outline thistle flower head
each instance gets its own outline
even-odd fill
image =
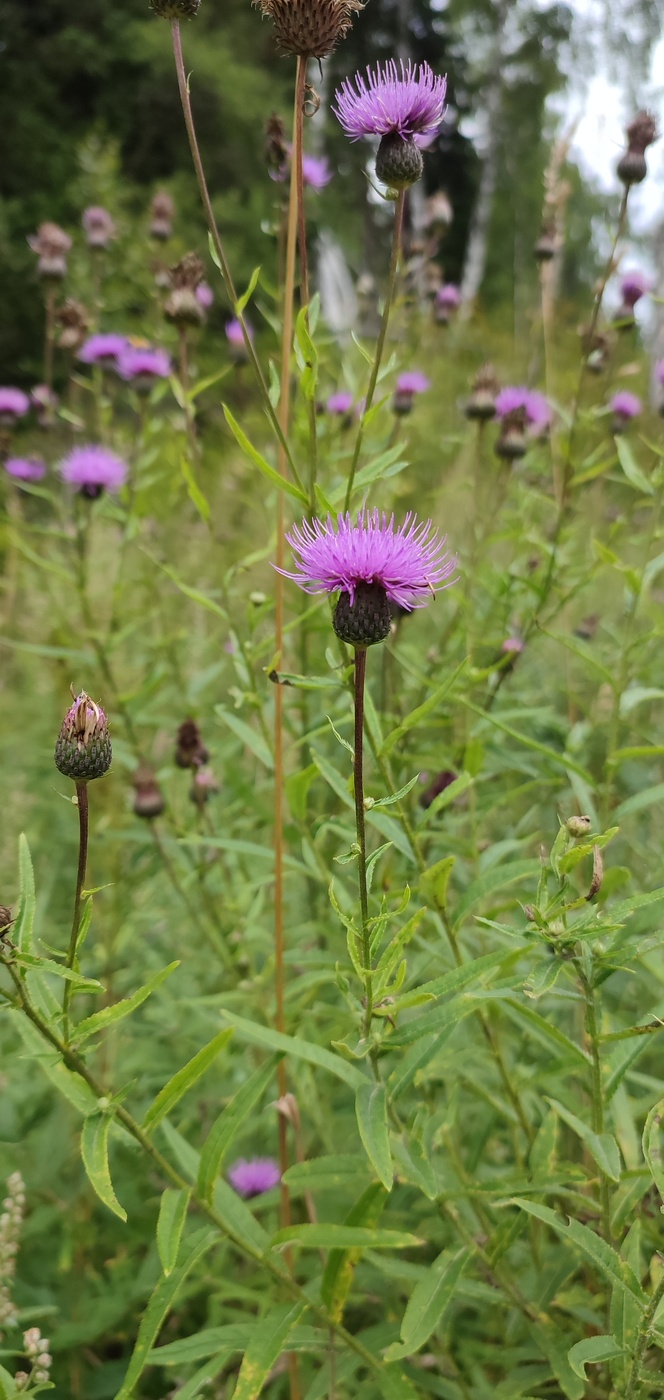
[[[170,195],[163,190],[155,194],[151,202],[150,211],[150,235],[160,241],[167,241],[172,236],[172,223],[175,213],[174,203]]]
[[[410,512],[399,529],[395,528],[394,516],[362,510],[354,523],[349,514],[339,515],[336,521],[329,515],[326,522],[305,520],[285,536],[296,557],[296,572],[282,571],[307,593],[340,592],[335,619],[335,631],[354,646],[365,646],[384,639],[390,628],[390,602],[409,611],[424,606],[437,588],[449,585],[457,560],[447,552],[431,521],[419,522]]]
[[[495,401],[495,410],[496,414],[501,420],[522,409],[525,418],[525,423],[530,426],[540,428],[547,425],[551,420],[551,410],[544,395],[536,391],[530,390],[524,386],[508,386],[499,392]]]
[[[171,372],[171,361],[167,352],[161,348],[137,347],[127,344],[117,361],[117,371],[122,379],[133,382],[135,387],[148,389],[159,379],[168,378]]]
[[[126,479],[128,471],[127,464],[101,445],[87,445],[75,449],[60,462],[59,471],[64,481],[78,488],[79,493],[91,499],[97,498],[104,491],[115,493],[121,488]]]
[[[397,392],[403,394],[416,395],[427,391],[431,386],[430,381],[425,374],[420,371],[406,371],[399,375],[396,385]]]
[[[487,362],[477,373],[471,387],[471,394],[465,405],[464,411],[466,416],[472,420],[482,422],[488,421],[496,415],[496,400],[500,390],[500,385],[493,366]]]
[[[623,302],[628,308],[633,308],[640,299],[652,290],[652,283],[648,277],[636,270],[624,274],[620,283],[620,290]]]
[[[326,403],[326,408],[328,412],[334,415],[345,416],[351,412],[353,405],[353,395],[347,391],[338,391],[329,396]]]
[[[204,264],[196,253],[188,253],[170,271],[171,293],[164,306],[164,312],[167,318],[177,325],[200,325],[204,319],[204,310],[196,294],[198,288],[204,277]]]
[[[642,411],[642,403],[638,396],[626,390],[622,390],[615,393],[610,402],[610,406],[614,414],[620,419],[629,420],[639,415]]]
[[[132,781],[135,791],[133,806],[134,814],[148,820],[156,819],[164,810],[165,802],[155,774],[146,764],[141,763],[132,776]]]
[[[114,365],[127,349],[128,343],[126,337],[117,333],[97,333],[88,338],[81,347],[78,356],[82,363],[89,364]]]
[[[353,16],[364,7],[360,0],[253,0],[259,6],[262,16],[271,20],[274,25],[277,43],[283,52],[296,56],[321,59],[330,55],[352,26]]]
[[[184,769],[191,768],[199,768],[208,762],[209,754],[203,743],[199,727],[192,718],[187,718],[181,724],[177,732],[175,758],[177,766]]]
[[[628,145],[616,168],[618,177],[626,187],[643,182],[647,174],[647,165],[644,152],[658,137],[657,124],[655,118],[648,111],[640,111],[626,129],[626,133]]]
[[[304,184],[318,193],[328,185],[333,178],[333,173],[326,157],[319,157],[304,153],[303,158],[303,178]]]
[[[33,483],[43,479],[46,473],[46,466],[42,459],[37,457],[28,458],[8,458],[4,464],[5,471],[15,480]]]
[[[46,279],[60,280],[65,277],[67,270],[67,255],[72,246],[72,241],[68,234],[54,222],[46,221],[40,225],[36,234],[28,237],[27,242],[38,258],[37,274]]]
[[[461,302],[461,294],[459,289],[455,284],[447,283],[440,287],[436,294],[436,305],[447,309],[454,310],[458,308]]]
[[[88,246],[94,249],[105,249],[116,236],[116,228],[114,220],[108,211],[100,206],[90,206],[84,212],[82,218],[82,226],[86,235]]]
[[[30,400],[23,391],[13,387],[0,387],[0,426],[12,426],[16,419],[24,416],[30,409]]]
[[[265,1193],[277,1185],[282,1177],[277,1162],[270,1158],[253,1158],[248,1160],[240,1159],[230,1167],[228,1174],[229,1180],[238,1194],[245,1198],[250,1198]]]
[[[59,328],[58,343],[61,348],[69,350],[77,350],[85,340],[89,326],[89,318],[87,310],[83,304],[69,297],[58,309],[56,313],[56,322]]]
[[[415,67],[412,62],[397,64],[393,59],[375,69],[367,68],[366,75],[356,74],[354,80],[346,79],[336,93],[333,109],[345,132],[353,140],[371,136],[398,136],[403,141],[425,141],[437,133],[445,112],[446,78],[435,76],[429,65],[424,63]]]
[[[83,691],[76,698],[64,717],[55,748],[55,765],[62,774],[76,781],[87,781],[103,776],[111,765],[112,749],[105,712]]]
[[[201,808],[205,806],[210,797],[220,791],[220,785],[212,769],[208,766],[203,766],[196,769],[190,791],[190,798],[192,802]]]

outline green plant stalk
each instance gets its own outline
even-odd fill
[[[396,202],[391,255],[385,303],[370,376],[364,408],[357,434],[354,451],[351,463],[343,509],[344,513],[349,510],[358,466],[363,444],[366,417],[371,409],[383,356],[391,309],[396,287],[403,224],[405,201],[405,191],[400,191]]]
[[[323,1306],[311,1300],[306,1289],[302,1287],[272,1258],[252,1248],[234,1232],[215,1210],[168,1161],[154,1145],[133,1115],[121,1104],[115,1104],[115,1113],[118,1119],[153,1162],[163,1177],[179,1189],[189,1192],[197,1208],[241,1254],[264,1268],[295,1299],[305,1304],[315,1318],[361,1358],[374,1374],[380,1376],[385,1368],[382,1359],[371,1352],[339,1322],[331,1318]],[[42,1036],[59,1054],[65,1067],[82,1079],[100,1101],[112,1097],[91,1072],[80,1056],[68,1045],[64,1043],[43,1019],[32,1003],[20,974],[11,960],[0,953],[0,962],[6,967],[18,993],[18,1002],[24,1013]]]
[[[294,482],[300,489],[304,489],[293,460],[287,440],[271,401],[267,384],[242,309],[238,308],[237,291],[216,221],[198,143],[191,105],[188,80],[184,64],[180,25],[179,20],[173,20],[171,24],[173,48],[179,92],[194,168],[210,234],[229,301],[242,329],[245,347],[263,402],[266,412],[279,445],[286,458]]]
[[[577,962],[583,990],[585,1011],[585,1028],[591,1051],[592,1065],[591,1093],[592,1097],[592,1126],[595,1133],[600,1134],[604,1132],[604,1106],[601,1061],[599,1044],[600,1038],[594,989],[590,980]],[[607,1242],[611,1243],[610,1202],[610,1190],[609,1179],[600,1167],[600,1199],[602,1232]]]
[[[72,923],[66,966],[72,971],[75,966],[80,925],[82,892],[84,886],[87,866],[89,826],[88,781],[76,781],[76,796],[79,819],[79,848],[77,876]],[[73,983],[65,979],[63,997],[63,1041],[68,1044],[70,1023],[69,1012]]]
[[[664,1269],[660,1280],[653,1293],[649,1304],[644,1313],[637,1335],[627,1387],[625,1394],[625,1400],[635,1400],[641,1389],[639,1373],[642,1360],[648,1345],[650,1336],[659,1307],[664,1297]]]
[[[357,647],[354,653],[354,755],[353,764],[354,794],[361,926],[362,960],[364,974],[365,1002],[363,1033],[365,1040],[370,1036],[373,1016],[373,985],[366,860],[366,827],[364,797],[364,697],[365,690],[367,649]]]

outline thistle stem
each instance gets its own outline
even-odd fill
[[[365,981],[365,1010],[363,1032],[365,1039],[370,1035],[373,1015],[373,995],[366,859],[366,831],[364,797],[364,759],[363,750],[364,728],[364,703],[367,648],[356,648],[354,655],[354,703],[355,719],[354,742],[354,790],[356,829],[358,853],[358,874],[361,922],[362,958]]]
[[[639,1371],[659,1307],[664,1297],[664,1270],[658,1284],[653,1293],[649,1304],[644,1313],[638,1333],[634,1349],[631,1369],[624,1400],[635,1400],[641,1389]]]
[[[82,891],[84,886],[87,866],[89,829],[88,781],[76,781],[76,797],[79,819],[79,850],[77,876],[71,932],[66,965],[69,970],[74,970],[80,925]],[[64,984],[63,1005],[63,1037],[66,1044],[69,1040],[69,1009],[72,991],[72,983],[67,979]]]
[[[242,329],[246,352],[258,385],[267,415],[295,483],[302,489],[302,484],[294,463],[282,426],[273,407],[266,382],[242,309],[238,307],[238,297],[231,271],[216,221],[197,139],[190,98],[188,78],[185,70],[179,20],[173,20],[171,26],[174,58],[181,104],[200,195],[218,264],[230,303]]]
[[[349,509],[363,443],[365,422],[372,405],[385,346],[387,331],[396,285],[403,224],[405,200],[405,192],[401,191],[396,202],[391,257],[385,303],[364,408],[357,435],[353,457],[351,463],[344,504],[344,514]]]
[[[45,325],[44,360],[44,383],[50,392],[53,386],[54,366],[55,318],[55,306],[56,294],[54,285],[48,285],[45,294],[45,310],[46,314]]]

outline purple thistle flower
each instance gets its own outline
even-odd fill
[[[436,295],[436,306],[454,310],[458,308],[461,302],[461,294],[459,289],[455,284],[449,283],[440,287]]]
[[[610,406],[614,414],[620,419],[627,421],[639,415],[642,411],[642,402],[638,397],[629,391],[623,390],[615,393],[610,402]]]
[[[390,601],[409,611],[427,604],[436,586],[445,586],[456,566],[456,558],[445,551],[444,544],[430,521],[421,522],[409,511],[401,528],[395,529],[394,516],[362,510],[354,524],[349,513],[338,516],[336,521],[329,515],[326,522],[305,520],[285,536],[297,558],[297,571],[283,573],[306,592],[348,593],[352,607],[359,584],[378,585]]]
[[[356,73],[354,82],[347,78],[336,92],[333,110],[351,141],[374,135],[382,136],[397,135],[404,141],[436,135],[443,118],[446,92],[446,78],[435,76],[429,65],[424,63],[415,68],[412,62],[400,62],[400,71],[393,59],[383,66],[377,65],[374,71],[367,67],[366,76]]]
[[[430,380],[421,371],[407,371],[398,376],[396,387],[398,393],[414,395],[426,392],[430,387]]]
[[[16,419],[23,416],[29,411],[30,401],[27,395],[19,389],[11,387],[0,387],[0,423],[4,426],[12,426]]]
[[[115,494],[126,481],[128,471],[127,464],[101,445],[88,445],[74,449],[60,463],[58,469],[64,481],[78,488],[80,493],[90,499],[94,499],[101,495],[104,490]]]
[[[5,461],[4,466],[5,470],[10,476],[19,481],[34,482],[42,480],[46,473],[46,466],[42,459],[34,457],[35,458],[10,458]]]
[[[211,288],[207,282],[203,281],[197,287],[195,293],[196,298],[200,306],[206,311],[210,309],[214,302],[214,294]]]
[[[330,168],[327,158],[304,154],[302,163],[303,167],[303,180],[305,185],[318,192],[328,185],[333,178],[333,172]]]
[[[634,270],[621,277],[620,290],[623,302],[631,310],[641,298],[652,290],[652,284],[649,278],[638,271]]]
[[[326,404],[326,408],[329,413],[336,415],[345,416],[351,412],[353,405],[353,397],[351,393],[346,391],[339,391],[332,394],[328,399]]]
[[[232,319],[226,323],[225,331],[229,345],[239,348],[244,348],[244,337],[242,327],[240,323],[237,319]],[[245,324],[248,332],[249,338],[253,340],[253,329],[249,322],[245,320]]]
[[[117,369],[119,376],[128,381],[141,381],[144,386],[149,388],[158,379],[168,378],[171,372],[171,359],[164,349],[147,347],[142,348],[126,345],[117,361]]]
[[[84,364],[110,364],[120,358],[126,349],[128,344],[126,337],[116,333],[101,333],[92,335],[82,346],[78,353],[78,357]]]
[[[524,651],[524,643],[519,637],[511,637],[504,640],[501,646],[501,653],[519,655]]]
[[[277,1185],[282,1177],[277,1162],[270,1158],[254,1158],[249,1160],[240,1159],[229,1168],[228,1177],[231,1184],[239,1195],[245,1198],[250,1198],[265,1193]]]
[[[541,428],[549,424],[551,420],[551,409],[544,395],[536,391],[530,390],[524,386],[508,386],[500,391],[495,400],[496,415],[502,419],[520,410],[524,410],[527,423],[532,427]]]

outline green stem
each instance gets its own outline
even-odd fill
[[[343,509],[346,513],[349,509],[363,443],[366,418],[372,405],[383,355],[391,309],[396,285],[404,214],[405,192],[401,191],[396,202],[391,256],[386,297],[364,408],[357,435],[353,457],[351,463]]]
[[[664,1297],[664,1269],[660,1280],[652,1295],[649,1305],[643,1315],[642,1321],[637,1335],[629,1378],[625,1395],[625,1400],[636,1400],[641,1388],[639,1375],[641,1363],[649,1341],[650,1335],[658,1309]]]
[[[583,989],[585,1008],[585,1028],[590,1047],[592,1063],[591,1091],[592,1099],[592,1125],[594,1133],[601,1134],[604,1130],[604,1112],[602,1074],[599,1044],[599,1031],[594,989],[590,980],[577,963]],[[605,1239],[610,1243],[611,1239],[609,1179],[600,1167],[600,1198],[602,1230]]]
[[[242,309],[238,308],[238,297],[231,271],[216,221],[197,139],[190,98],[188,78],[185,70],[179,20],[173,20],[171,25],[174,57],[180,98],[193,162],[201,198],[218,264],[230,303],[242,329],[246,352],[258,385],[266,412],[275,435],[288,463],[293,479],[300,489],[304,489],[296,468],[285,436],[271,401],[267,384]]]
[[[89,827],[88,785],[87,781],[76,782],[76,795],[79,818],[79,851],[77,877],[71,932],[66,967],[72,971],[75,965],[80,923],[82,890],[84,886],[87,866]],[[69,1009],[72,991],[72,982],[65,979],[63,998],[63,1036],[66,1044],[69,1040]]]
[[[363,751],[364,725],[364,701],[367,648],[356,648],[354,658],[354,705],[355,721],[354,744],[354,794],[357,844],[358,848],[358,874],[361,922],[362,959],[365,981],[365,1010],[363,1032],[365,1039],[370,1035],[373,1016],[373,992],[366,861],[366,828],[364,798],[364,774]]]

